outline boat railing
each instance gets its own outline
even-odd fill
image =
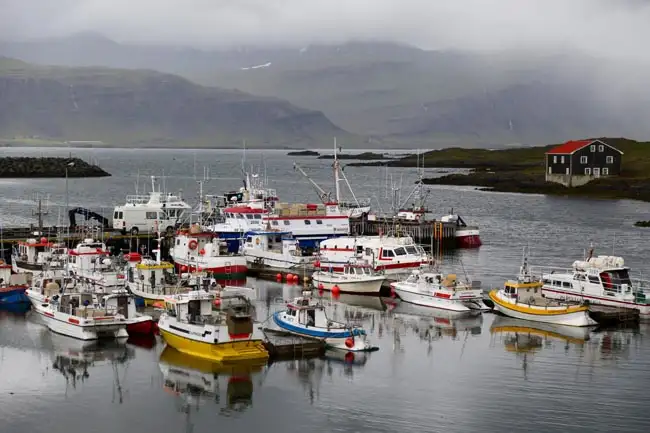
[[[561,267],[547,266],[531,266],[527,269],[529,269],[529,275],[534,278],[541,280],[543,276],[546,276],[556,274],[568,274],[572,275],[574,271],[572,268]]]

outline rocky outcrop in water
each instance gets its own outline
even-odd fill
[[[64,178],[66,175],[66,168],[68,177],[72,178],[95,177],[104,177],[111,175],[98,166],[90,164],[78,158],[44,157],[0,157],[0,178]]]

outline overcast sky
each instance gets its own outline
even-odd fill
[[[7,39],[60,36],[81,31],[96,31],[119,41],[172,43],[207,47],[220,46],[284,44],[303,45],[314,42],[342,42],[353,39],[377,39],[407,43],[428,49],[485,49],[555,47],[577,48],[598,55],[648,56],[647,44],[650,40],[650,6],[648,0],[0,0],[0,38]]]

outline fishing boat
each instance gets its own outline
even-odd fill
[[[370,199],[358,199],[353,190],[340,164],[338,157],[341,147],[337,145],[335,137],[334,142],[333,164],[332,164],[335,192],[334,198],[331,192],[327,192],[310,177],[299,165],[294,162],[294,169],[298,171],[311,183],[322,202],[326,206],[336,205],[341,212],[350,218],[359,218],[371,212]],[[342,200],[340,187],[339,185],[342,181],[346,183],[353,200],[349,201]]]
[[[194,225],[188,229],[179,230],[176,234],[173,248],[171,250],[171,256],[177,268],[181,273],[199,271],[206,272],[215,279],[222,281],[241,280],[246,278],[247,264],[243,255],[228,251],[227,243],[217,237],[214,232],[203,231],[199,225]]]
[[[108,290],[115,288],[124,286],[124,276],[122,272],[118,270],[111,258],[109,258],[110,253],[105,243],[89,238],[84,240],[68,251],[68,259],[66,264],[66,268],[69,273]]]
[[[436,270],[429,271],[420,269],[412,271],[409,277],[401,281],[391,283],[391,287],[399,298],[403,301],[422,306],[447,310],[462,312],[474,310],[490,310],[483,302],[483,294],[479,281],[459,281],[456,274],[444,274]]]
[[[550,299],[542,295],[543,282],[532,275],[528,265],[527,249],[524,247],[523,260],[517,280],[507,280],[502,288],[490,291],[489,296],[496,310],[507,316],[519,319],[570,326],[590,326],[598,324],[589,315],[589,306],[570,304]]]
[[[64,245],[49,241],[47,237],[31,238],[24,241],[19,241],[14,249],[12,253],[12,269],[14,273],[40,273],[46,270],[63,272],[65,259],[67,255],[67,249]]]
[[[330,347],[350,351],[367,351],[378,350],[367,341],[365,330],[359,327],[353,326],[340,322],[336,322],[328,319],[323,305],[308,297],[298,297],[288,303],[286,309],[273,313],[273,320],[278,327],[292,334],[321,339]]]
[[[214,295],[201,289],[165,297],[165,310],[160,317],[158,325],[161,335],[168,345],[185,354],[217,362],[226,362],[258,360],[267,360],[269,355],[263,344],[263,333],[255,327],[251,313],[250,303],[245,297],[238,297],[238,303],[230,302],[227,310],[216,315],[212,314],[212,306],[215,299]]]
[[[30,303],[25,293],[28,287],[27,276],[26,274],[12,274],[12,266],[0,259],[0,305],[4,306],[12,304]]]
[[[315,286],[320,290],[332,290],[337,287],[336,291],[343,293],[362,294],[369,294],[378,295],[385,278],[383,274],[374,271],[372,267],[366,263],[356,263],[356,260],[352,263],[345,264],[342,272],[319,270],[312,274],[312,280]]]
[[[477,226],[470,226],[457,214],[453,214],[453,208],[451,213],[441,217],[440,221],[444,223],[452,223],[456,225],[455,237],[456,239],[456,246],[459,248],[474,248],[479,247],[483,244],[480,238],[479,227]]]
[[[585,302],[623,308],[639,310],[640,320],[650,320],[650,282],[639,280],[631,280],[629,273],[630,268],[626,266],[622,257],[604,255],[594,256],[592,247],[584,260],[575,260],[571,269],[561,269],[544,267],[539,269],[542,276],[541,291],[546,298],[562,301]]]
[[[171,233],[182,222],[184,217],[192,211],[192,207],[183,200],[181,196],[162,192],[155,176],[151,176],[151,184],[152,190],[147,194],[127,195],[125,205],[115,206],[113,214],[113,229],[124,230],[136,235],[141,231],[155,232],[162,228]]]
[[[218,234],[220,238],[226,241],[230,252],[238,252],[245,234],[252,231],[271,230],[280,230],[291,233],[305,250],[316,250],[320,241],[333,237],[347,235],[350,231],[348,216],[341,212],[337,204],[333,203],[326,205],[276,203],[275,209],[263,208],[261,204],[256,205],[252,203],[245,206],[235,206],[224,209],[224,222],[214,225],[211,229]]]
[[[321,270],[329,270],[343,272],[346,264],[353,260],[369,263],[375,272],[383,272],[388,278],[393,278],[397,275],[407,273],[412,270],[430,262],[430,258],[421,246],[417,245],[410,236],[396,236],[390,235],[352,237],[346,236],[327,240],[320,243],[318,266]]]
[[[67,291],[65,286],[60,286],[56,281],[50,281],[41,290],[29,288],[26,293],[32,305],[33,310],[45,323],[50,330],[57,333],[82,340],[96,340],[102,338],[127,338],[128,334],[126,330],[127,321],[123,315],[110,312],[105,308],[98,308],[93,302],[93,294]]]
[[[246,234],[242,252],[246,260],[251,267],[261,267],[276,270],[287,270],[302,269],[306,266],[311,266],[315,260],[315,256],[304,250],[300,246],[298,241],[294,238],[290,232],[276,231],[254,231]]]

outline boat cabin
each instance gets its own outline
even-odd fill
[[[216,257],[228,255],[228,246],[226,242],[221,240],[212,232],[202,232],[199,226],[194,226],[188,230],[183,230],[178,232],[175,238],[172,256],[175,258],[181,257],[189,261],[193,258],[204,257]]]
[[[31,238],[24,241],[19,241],[17,247],[14,252],[14,261],[21,262],[20,266],[29,265],[34,265],[40,268],[45,265],[61,266],[62,264],[58,259],[63,259],[68,251],[66,247],[50,241],[44,236],[39,239]]]
[[[279,254],[285,254],[295,256],[303,256],[307,254],[300,248],[298,241],[294,238],[290,232],[270,231],[266,231],[264,232],[251,232],[246,234],[245,243],[244,247],[248,249],[257,249],[263,251],[267,251]]]
[[[107,312],[114,314],[121,314],[126,318],[130,318],[135,315],[135,301],[128,291],[123,289],[116,290],[113,290],[111,294],[103,297],[100,304],[105,308]]]
[[[146,258],[136,261],[140,255],[136,253],[130,253],[128,256],[129,263],[127,267],[127,273],[126,278],[128,283],[140,285],[142,290],[146,292],[154,292],[158,287],[165,286],[174,285],[178,283],[178,278],[174,271],[174,267],[170,262],[158,261],[152,259]]]
[[[303,297],[298,297],[287,305],[286,318],[288,321],[308,327],[311,326],[316,326],[323,327],[327,326],[327,320],[323,308],[317,304],[311,303],[309,298]]]
[[[176,317],[178,321],[194,324],[202,324],[207,322],[212,316],[212,303],[214,300],[214,295],[201,291],[194,291],[177,295],[165,299],[165,307],[168,315]]]
[[[524,296],[531,297],[529,296],[537,297],[541,297],[541,289],[544,284],[540,281],[534,281],[526,282],[511,280],[507,280],[504,285],[503,292],[506,296],[513,299],[525,299]]]
[[[12,269],[11,265],[4,262],[4,260],[0,259],[0,289],[10,287],[25,286],[29,283],[28,279],[31,274],[24,273],[18,274],[12,274]]]

